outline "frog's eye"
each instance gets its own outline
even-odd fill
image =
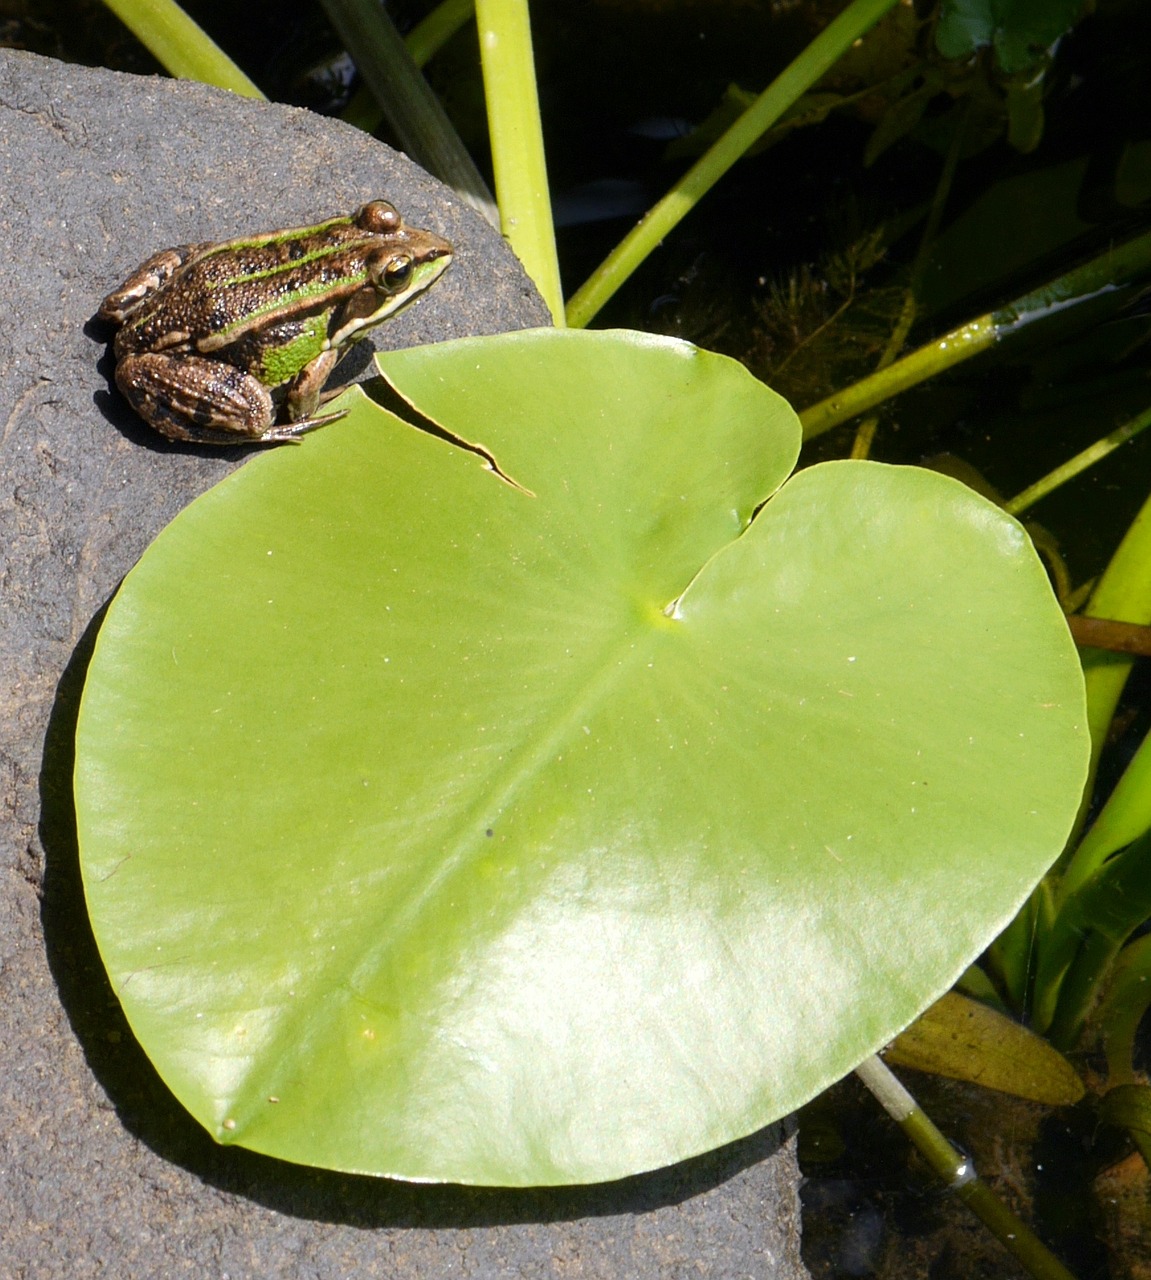
[[[380,280],[384,288],[390,292],[395,292],[404,287],[411,276],[414,264],[414,259],[410,255],[403,254],[393,256],[384,265],[380,276]]]

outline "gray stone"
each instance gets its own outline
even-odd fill
[[[288,1278],[407,1277],[800,1278],[795,1150],[783,1125],[675,1167],[604,1186],[516,1192],[412,1185],[301,1168],[213,1143],[172,1099],[132,1037],[107,981],[88,925],[78,871],[71,797],[72,739],[79,693],[102,607],[150,540],[191,499],[243,462],[249,451],[172,446],[138,422],[109,387],[108,333],[91,321],[101,297],[147,254],[167,245],[311,221],[386,194],[412,223],[444,232],[457,246],[456,262],[434,291],[383,329],[379,340],[397,345],[548,323],[547,311],[496,233],[449,192],[395,153],[339,122],[182,82],[122,76],[0,50],[0,276],[4,305],[0,315],[0,734],[0,1275],[30,1280],[100,1277]]]

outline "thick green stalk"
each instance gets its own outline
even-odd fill
[[[1036,1280],[1074,1280],[1073,1276],[1043,1244],[1027,1225],[998,1200],[976,1172],[971,1161],[960,1154],[934,1124],[911,1095],[878,1057],[871,1057],[857,1067],[856,1074],[924,1157],[931,1169],[985,1224]]]
[[[900,312],[876,367],[876,373],[889,367],[903,349],[918,312],[918,297],[924,275],[954,181],[971,112],[970,102],[959,117],[931,203],[907,284]],[[879,420],[876,415],[864,419],[857,428],[851,452],[852,459],[864,459],[869,457]]]
[[[1092,926],[1090,891],[1119,869],[1114,865],[1127,856],[1116,852],[1144,834],[1151,809],[1151,748],[1144,742],[1094,825],[1080,842],[1070,844],[1049,880],[1055,905],[1054,919],[1038,932],[1038,956],[1031,1013],[1033,1026],[1041,1032],[1054,1025],[1061,1043],[1069,1044],[1077,1034],[1106,966],[1118,945],[1107,937],[1085,942],[1084,933]],[[1144,624],[1151,623],[1151,497],[1147,498],[1100,579],[1085,610],[1087,615]],[[1081,817],[1093,792],[1093,785],[1106,735],[1133,660],[1122,654],[1089,648],[1082,651],[1087,701],[1087,722],[1093,748]],[[996,946],[1005,955],[1015,947],[1032,951],[1031,939],[1026,931],[1010,926]]]
[[[584,327],[663,239],[781,115],[811,87],[897,0],[855,0],[792,62],[625,237],[570,300],[567,315],[569,326]]]
[[[905,390],[964,361],[994,345],[1000,337],[991,315],[986,315],[949,332],[832,396],[801,412],[799,416],[805,440],[811,439],[859,415]]]
[[[557,327],[565,323],[533,59],[527,0],[477,0],[476,12],[496,188],[503,234],[547,303]]]
[[[262,92],[240,69],[173,0],[105,0],[106,5],[173,76],[214,85],[246,97],[263,98]]]
[[[1108,1086],[1138,1082],[1135,1065],[1136,1040],[1140,1024],[1151,1001],[1151,935],[1145,935],[1124,948],[1112,969],[1106,993],[1092,1015],[1092,1021],[1099,1029],[1108,1066]]]
[[[1030,1013],[1036,953],[1036,939],[1045,935],[1055,917],[1054,897],[1049,878],[1040,883],[1019,912],[990,947],[988,953],[989,968],[996,975],[1011,1006],[1018,1013]]]
[[[1151,623],[1151,500],[1149,496],[1135,518],[1096,586],[1085,610],[1088,615],[1143,624]],[[1131,658],[1089,649],[1082,655],[1087,690],[1088,724],[1092,740],[1091,779],[1094,775],[1107,731],[1132,664]]]
[[[434,56],[474,15],[474,0],[443,0],[438,6],[404,36],[404,43],[416,67],[422,69]],[[348,105],[340,114],[344,121],[366,132],[375,133],[385,119],[383,111],[366,85],[362,82]],[[492,220],[495,216],[493,204],[490,211]]]
[[[454,189],[493,224],[497,216],[490,193],[442,107],[415,64],[390,17],[375,0],[322,0],[325,12],[387,118],[402,147],[416,161]]]
[[[1078,267],[1001,308],[974,319],[908,354],[902,359],[800,413],[805,439],[810,439],[865,412],[890,397],[987,349],[1003,338],[1069,306],[1099,296],[1151,270],[1151,231],[1107,250]]]
[[[1109,976],[1122,945],[1104,934],[1092,932],[1083,940],[1060,989],[1056,1013],[1046,1033],[1047,1039],[1060,1051],[1069,1052],[1076,1047],[1085,1021],[1100,988]]]

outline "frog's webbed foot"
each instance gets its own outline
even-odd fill
[[[299,437],[346,416],[347,409],[332,413],[308,417],[300,420],[272,426],[259,437],[259,443],[300,443]]]

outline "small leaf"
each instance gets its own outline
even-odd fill
[[[1137,1131],[1151,1137],[1151,1087],[1144,1084],[1120,1084],[1109,1090],[1103,1098],[1100,1110],[1100,1120],[1108,1124]]]
[[[983,1004],[951,991],[929,1009],[894,1041],[884,1054],[889,1065],[898,1065],[972,1083],[1051,1106],[1073,1105],[1085,1094],[1083,1082],[1071,1064],[1048,1043],[1019,1024]]]
[[[937,49],[946,58],[967,58],[983,47],[994,46],[998,65],[1007,75],[1024,71],[1042,60],[1051,46],[1079,20],[1085,8],[1084,0],[943,0],[936,36]]]
[[[1014,78],[1007,86],[1008,141],[1013,148],[1024,155],[1033,151],[1041,141],[1044,127],[1043,82],[1041,77]]]
[[[887,107],[868,141],[864,155],[864,164],[869,167],[892,145],[913,131],[922,119],[929,103],[943,89],[943,78],[935,68],[926,67],[915,85]]]

